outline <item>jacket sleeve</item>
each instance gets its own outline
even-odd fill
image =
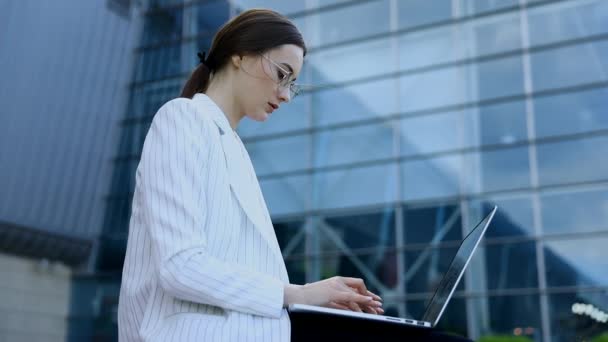
[[[138,170],[136,187],[143,204],[141,210],[151,235],[153,254],[158,267],[160,283],[163,289],[176,298],[198,303],[202,303],[256,315],[278,318],[282,313],[284,284],[281,280],[236,264],[223,261],[209,255],[207,251],[206,226],[206,202],[213,200],[205,181],[209,169],[214,167],[209,158],[211,149],[221,147],[217,134],[212,136],[212,129],[218,129],[211,120],[202,120],[194,115],[200,115],[186,99],[176,99],[166,103],[156,114],[146,137]]]

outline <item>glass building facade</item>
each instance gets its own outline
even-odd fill
[[[177,95],[198,61],[195,53],[209,49],[214,32],[229,18],[251,7],[269,7],[289,16],[301,30],[309,48],[299,81],[313,86],[262,124],[245,119],[238,128],[254,163],[271,214],[292,282],[302,284],[337,275],[362,277],[370,289],[384,296],[386,315],[421,317],[434,287],[442,277],[460,241],[495,204],[500,208],[439,325],[442,329],[489,341],[496,335],[520,336],[533,341],[570,341],[590,339],[608,331],[608,324],[574,309],[576,304],[591,305],[601,312],[608,312],[608,83],[608,1],[598,0],[418,0],[194,1],[158,0],[147,3],[141,44],[136,50],[136,62],[128,109],[121,123],[121,147],[113,161],[114,171],[98,264],[100,270],[120,274],[136,170],[144,139],[156,109]]]

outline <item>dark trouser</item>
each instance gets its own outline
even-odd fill
[[[325,341],[339,342],[346,341],[377,341],[436,342],[470,342],[471,340],[461,337],[442,333],[433,329],[412,327],[403,325],[393,324],[326,315],[321,316],[315,315],[300,314],[291,317],[291,342],[308,341],[316,342]]]

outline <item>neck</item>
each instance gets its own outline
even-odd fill
[[[241,114],[235,101],[235,97],[233,95],[233,90],[228,87],[229,83],[221,78],[211,77],[209,85],[205,93],[210,98],[217,104],[227,118],[232,129],[235,130],[239,123],[245,114]]]

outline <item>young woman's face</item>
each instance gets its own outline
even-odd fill
[[[286,44],[270,50],[262,54],[244,56],[241,65],[242,72],[235,85],[238,89],[238,101],[241,108],[249,118],[258,121],[264,121],[282,104],[291,100],[289,85],[299,76],[303,62],[303,50],[298,45]]]

